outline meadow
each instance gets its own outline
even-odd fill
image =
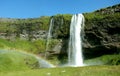
[[[0,63],[1,65],[0,65],[0,76],[119,76],[120,74],[120,62],[119,63],[120,55],[116,55],[114,54],[114,55],[104,55],[105,56],[97,57],[98,58],[88,59],[88,60],[85,60],[85,62],[88,65],[89,64],[90,66],[83,66],[83,67],[55,67],[55,68],[37,68],[38,67],[38,63],[36,63],[37,62],[36,59],[33,56],[30,56],[30,55],[26,55],[20,52],[20,51],[12,51],[12,50],[16,50],[17,48],[18,50],[23,50],[24,51],[25,50],[26,52],[30,52],[30,53],[38,53],[38,51],[37,51],[39,48],[37,48],[37,50],[33,50],[33,49],[35,49],[37,46],[41,45],[40,47],[42,47],[45,46],[45,43],[38,40],[38,41],[35,42],[28,42],[28,41],[20,40],[18,39],[17,41],[13,41],[11,42],[11,41],[6,41],[6,40],[3,40],[1,39],[1,43],[0,44],[1,49],[7,49],[2,51],[2,50],[0,55]],[[52,61],[49,62],[54,63],[54,61],[58,61],[58,60],[54,60],[54,59]],[[33,51],[30,51],[32,49]],[[6,50],[9,50],[9,51],[6,51]],[[23,45],[22,47],[21,44]],[[43,43],[44,45],[42,46]],[[24,46],[26,46],[25,48]],[[30,47],[32,48],[30,49]],[[34,67],[33,65],[35,65]]]
[[[33,70],[26,70],[18,71],[0,72],[0,76],[118,76],[120,75],[120,71],[118,70],[120,70],[120,66],[85,66],[83,67],[66,67],[52,68],[37,69]]]

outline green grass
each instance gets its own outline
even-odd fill
[[[83,61],[86,63],[84,64],[91,65],[120,65],[120,55],[118,54],[114,55],[116,54],[112,55],[104,55],[96,58],[90,59]]]
[[[0,72],[3,71],[10,71],[23,70],[37,68],[38,64],[37,65],[38,61],[34,56],[33,56],[25,54],[20,52],[12,51],[0,50]]]
[[[43,40],[37,40],[32,42],[30,41],[17,39],[13,41],[9,41],[4,39],[0,39],[0,49],[13,50],[21,50],[26,51],[32,53],[37,54],[41,52],[44,52],[45,50],[45,42],[47,41]]]
[[[84,67],[69,67],[55,68],[41,69],[33,70],[19,71],[6,72],[2,72],[1,71],[0,76],[118,76],[120,75],[120,71],[118,70],[120,70],[120,66],[88,66]]]
[[[109,14],[99,14],[99,13],[96,13],[95,12],[94,13],[92,12],[92,13],[84,13],[84,16],[85,16],[85,27],[84,27],[85,29],[91,29],[92,27],[100,27],[102,24],[103,26],[107,26],[107,25],[104,25],[104,22],[106,24],[112,23],[113,25],[111,25],[112,26],[116,25],[116,23],[119,24],[119,19],[120,19],[120,13],[115,13],[110,15]],[[94,26],[93,26],[94,25]],[[110,25],[109,25],[110,26]]]
[[[37,54],[44,52],[45,52],[46,48],[46,39],[43,39],[32,41],[25,40],[17,39],[13,41],[14,40],[8,41],[10,40],[0,39],[0,49],[13,50],[21,50],[32,53]],[[60,40],[54,39],[50,41],[49,45],[49,49],[53,48],[58,42]]]

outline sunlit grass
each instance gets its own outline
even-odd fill
[[[44,39],[42,40],[37,40],[32,42],[27,40],[23,40],[17,39],[13,41],[6,40],[4,39],[0,39],[0,49],[13,50],[22,50],[27,52],[31,52],[32,53],[37,54],[44,51],[45,49],[45,40]]]
[[[112,55],[105,55],[91,59],[86,60],[84,61],[86,65],[120,65],[120,55],[118,54],[114,54]]]
[[[44,52],[45,52],[46,48],[46,39],[35,40],[35,41],[22,40],[18,38],[19,39],[14,40],[10,40],[0,39],[0,49],[13,50],[21,50],[32,53],[37,54]],[[49,45],[49,49],[53,48],[58,42],[60,40],[56,40],[55,39],[51,40],[51,41]]]
[[[0,73],[1,76],[119,76],[120,75],[120,71],[118,70],[120,70],[120,66],[88,66],[86,67],[68,67],[56,68],[42,69],[32,70],[20,71],[16,71],[4,73],[5,72]]]
[[[12,51],[0,50],[0,72],[3,71],[11,71],[24,70],[29,69],[36,68],[38,64],[37,63],[38,61],[34,56],[26,54],[20,52]]]

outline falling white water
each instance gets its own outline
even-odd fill
[[[73,15],[71,20],[70,31],[70,37],[68,49],[68,59],[69,65],[74,66],[83,66],[83,62],[82,51],[82,44],[81,46],[82,42],[81,39],[82,41],[81,37],[82,39],[81,35],[81,31],[84,26],[84,16],[81,14],[75,14],[77,15]]]
[[[47,37],[46,46],[46,50],[44,51],[46,51],[45,55],[45,59],[47,56],[47,52],[49,48],[48,47],[50,40],[52,36],[52,34],[51,36],[52,30],[54,28],[52,28],[54,24],[52,23],[54,22],[53,18],[51,18],[50,23],[49,29]]]

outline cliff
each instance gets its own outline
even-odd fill
[[[119,54],[120,52],[120,21],[120,4],[113,6],[98,10],[94,12],[88,13],[83,13],[85,17],[85,21],[84,34],[81,35],[85,36],[83,38],[83,55],[85,59],[88,59],[98,57],[104,55],[115,54]],[[57,15],[53,17],[54,19],[54,29],[52,33],[53,34],[53,38],[61,39],[62,42],[59,43],[61,47],[60,51],[61,51],[59,56],[61,56],[58,58],[65,58],[62,56],[66,56],[67,50],[66,52],[68,45],[70,22],[72,16],[67,14],[65,16],[65,14],[63,15]]]
[[[92,13],[85,14],[86,21],[85,30],[84,28],[85,34],[85,38],[84,36],[83,43],[84,53],[87,58],[97,57],[102,55],[111,54],[119,54],[120,52],[120,30],[119,32],[120,28],[120,4],[115,6],[114,6],[103,9],[98,10]]]
[[[55,44],[54,42],[54,46],[50,45],[51,49],[48,50],[49,54],[55,56],[53,55],[57,55],[58,59],[64,58],[68,55],[66,54],[68,45],[70,23],[72,15],[70,14],[62,14],[64,15],[59,14],[51,17],[45,16],[43,16],[39,18],[21,19],[2,18],[0,18],[0,38],[11,40],[18,38],[31,41],[41,39],[46,39],[47,35],[47,31],[49,27],[50,19],[53,18],[54,18],[54,24],[52,33],[53,37],[53,39],[55,39],[57,40]],[[103,55],[112,54],[119,54],[120,52],[120,4],[119,4],[117,5],[116,5],[98,10],[90,13],[83,13],[85,17],[85,24],[83,38],[83,50],[84,58],[86,59],[98,57]]]
[[[17,38],[23,39],[26,40],[31,40],[29,41],[33,40],[36,40],[46,38],[47,34],[47,32],[49,24],[50,17],[46,16],[41,16],[43,17],[36,18],[20,19],[4,18],[0,18],[0,38],[11,40],[13,40]]]

